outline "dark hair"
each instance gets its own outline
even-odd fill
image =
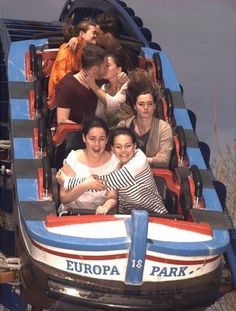
[[[139,95],[150,94],[153,96],[153,100],[155,104],[157,104],[158,94],[157,88],[155,86],[149,73],[142,69],[138,68],[135,69],[129,72],[129,81],[127,85],[126,98],[126,102],[130,107],[134,109],[134,105],[136,104],[137,99]]]
[[[98,15],[97,14],[96,21],[96,22],[99,26],[101,30],[105,33],[111,33],[115,38],[119,38],[121,30],[122,30],[122,24],[116,14],[114,13],[110,11],[111,12],[105,12]]]
[[[84,122],[82,124],[82,133],[85,137],[87,135],[90,130],[91,129],[95,127],[102,128],[105,132],[107,137],[109,134],[109,128],[107,122],[102,119],[95,116],[95,117],[86,118]]]
[[[111,129],[110,134],[109,141],[112,146],[114,145],[114,141],[117,136],[122,135],[126,135],[130,137],[131,137],[133,144],[136,144],[137,140],[136,142],[136,137],[133,131],[132,130],[132,129],[125,127],[119,127]]]
[[[109,52],[107,56],[112,57],[113,60],[117,67],[121,67],[123,72],[126,72],[124,73],[128,74],[128,66],[127,57],[123,51],[121,50],[116,50],[112,52]]]
[[[67,42],[68,41],[73,37],[77,37],[79,35],[80,31],[87,32],[89,28],[90,25],[96,26],[96,23],[94,19],[90,18],[84,18],[76,25],[74,26],[69,20],[65,25],[64,23],[63,34]]]
[[[81,66],[83,69],[87,69],[93,67],[91,66],[100,65],[104,60],[106,56],[107,58],[107,54],[106,50],[94,44],[89,43],[84,47],[83,52],[81,58]]]

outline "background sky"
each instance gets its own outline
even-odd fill
[[[144,22],[144,26],[150,29],[153,36],[153,40],[159,43],[170,59],[175,69],[178,78],[184,89],[184,97],[187,108],[193,110],[197,116],[197,134],[199,139],[208,143],[212,150],[212,158],[216,152],[219,143],[222,149],[227,145],[232,145],[235,137],[235,121],[236,117],[235,108],[235,7],[234,0],[144,0],[124,0]],[[10,18],[52,21],[57,19],[66,0],[0,0],[0,18]]]

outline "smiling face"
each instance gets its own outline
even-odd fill
[[[97,35],[97,31],[96,26],[90,25],[89,24],[88,29],[86,32],[81,31],[80,34],[80,35],[84,40],[87,44],[88,43],[96,44]]]
[[[117,135],[114,139],[114,142],[112,147],[112,151],[114,152],[116,156],[122,163],[123,164],[127,163],[133,156],[135,151],[135,145],[133,142],[132,137],[126,134],[119,134],[121,135]]]
[[[137,103],[134,106],[135,111],[136,109],[137,117],[142,118],[152,118],[156,107],[153,100],[153,96],[149,93],[145,94],[143,94],[138,96],[136,102]]]
[[[83,140],[86,145],[86,149],[89,155],[94,157],[97,158],[101,156],[105,149],[107,142],[108,138],[104,129],[99,127],[94,127],[90,129],[86,135],[83,135]]]

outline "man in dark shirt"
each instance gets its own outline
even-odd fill
[[[97,97],[92,90],[88,87],[84,81],[83,76],[87,74],[94,76],[98,80],[103,78],[107,71],[108,66],[107,59],[107,52],[102,48],[96,45],[92,44],[88,44],[84,49],[81,59],[81,71],[75,74],[69,73],[61,80],[57,86],[56,91],[56,95],[55,100],[57,108],[57,120],[58,124],[63,123],[81,123],[86,118],[95,115],[97,104]]]

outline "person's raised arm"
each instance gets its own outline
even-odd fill
[[[64,183],[63,181],[65,180],[66,176],[75,176],[75,173],[71,167],[65,162],[62,168],[58,172],[56,178],[60,185],[60,197],[61,203],[66,204],[71,202],[75,200],[79,197],[86,191],[90,189],[93,190],[97,191],[101,191],[107,189],[105,188],[107,187],[97,180],[92,176],[78,180],[81,181],[72,189],[68,190],[64,188]]]
[[[132,159],[121,168],[108,174],[100,176],[98,176],[99,180],[104,181],[105,184],[109,190],[117,190],[130,186],[135,185],[136,181],[135,180],[136,175],[138,174],[145,169],[148,164],[147,163],[146,157],[142,151],[138,149]],[[68,184],[68,188],[74,187],[81,181],[75,177],[73,179],[73,177],[69,179]]]
[[[86,72],[81,73],[83,80],[93,91],[97,96],[102,103],[110,110],[120,108],[121,103],[125,103],[126,93],[126,83],[128,80],[128,76],[123,72],[119,73],[120,78],[119,78],[122,83],[118,92],[114,95],[113,96],[104,91],[102,88],[97,85],[96,81],[94,76],[88,76]]]
[[[72,37],[68,42],[66,45],[67,46],[74,52],[77,52],[78,48],[79,48],[80,42],[81,41],[80,38],[76,37]]]

